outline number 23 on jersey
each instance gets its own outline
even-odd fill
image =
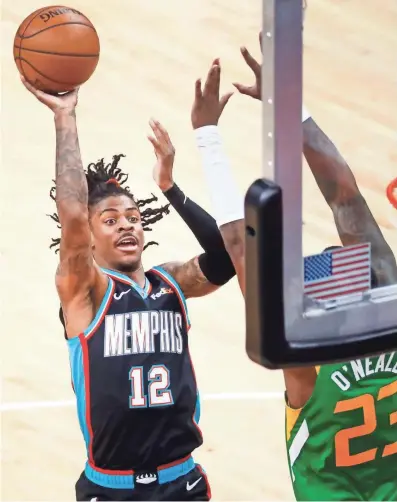
[[[163,365],[152,365],[146,376],[142,367],[138,366],[132,367],[129,372],[129,378],[131,382],[131,394],[129,398],[129,407],[133,409],[140,408],[163,406],[168,406],[173,404],[173,400],[172,393],[170,389],[170,371]],[[144,392],[147,385],[147,393]]]
[[[335,445],[336,465],[339,467],[348,467],[361,464],[375,460],[379,448],[372,448],[357,454],[350,454],[349,443],[351,439],[362,437],[373,433],[377,430],[376,403],[384,399],[397,394],[397,380],[380,388],[376,399],[370,394],[364,394],[350,399],[339,401],[336,405],[334,413],[341,413],[348,412],[355,409],[362,409],[364,419],[363,424],[339,431],[335,436]],[[392,455],[397,454],[397,441],[381,447],[381,456],[386,457]],[[389,426],[396,426],[396,439],[397,437],[397,410],[389,413]]]

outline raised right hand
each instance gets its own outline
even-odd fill
[[[172,175],[175,156],[175,150],[167,131],[158,120],[150,119],[150,125],[155,136],[147,136],[153,146],[157,161],[153,169],[153,178],[160,189],[164,192],[170,189],[174,184]]]
[[[78,100],[78,96],[79,88],[65,94],[61,95],[54,95],[48,94],[38,90],[34,87],[21,75],[21,80],[26,89],[34,95],[40,102],[44,104],[49,108],[56,114],[70,111],[74,111],[75,107],[77,106]]]

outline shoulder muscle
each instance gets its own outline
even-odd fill
[[[204,296],[218,289],[219,286],[216,286],[210,283],[203,273],[199,265],[198,256],[186,262],[169,262],[160,266],[173,277],[180,287],[186,298],[197,297]]]

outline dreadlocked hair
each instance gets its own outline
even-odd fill
[[[111,196],[119,196],[124,195],[132,199],[140,210],[147,205],[159,200],[154,194],[149,198],[140,200],[136,200],[130,190],[129,186],[124,186],[128,179],[128,174],[123,173],[118,166],[120,159],[126,155],[120,154],[113,156],[112,162],[106,165],[103,158],[96,163],[90,163],[85,171],[88,188],[88,206],[94,205],[105,198]],[[163,206],[154,208],[148,207],[141,212],[141,221],[144,231],[152,231],[151,226],[165,215],[170,213],[169,208],[170,204]],[[49,249],[55,249],[55,253],[59,252],[61,238],[53,238]],[[57,223],[57,228],[61,230],[61,226],[58,215],[56,212],[48,216]],[[50,197],[56,202],[56,189],[55,180],[53,180],[53,185],[50,191]],[[144,249],[151,245],[159,245],[154,241],[149,241],[144,247]]]

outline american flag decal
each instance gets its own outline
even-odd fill
[[[325,300],[337,297],[365,291],[371,289],[371,255],[370,244],[366,243],[332,250],[316,255],[304,257],[304,294],[312,298],[319,300]]]

